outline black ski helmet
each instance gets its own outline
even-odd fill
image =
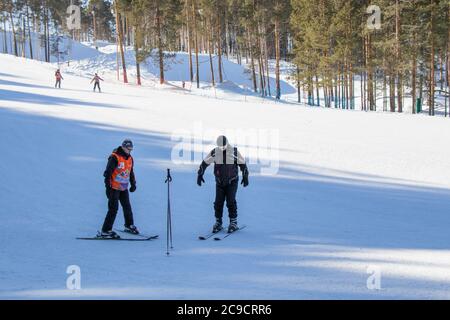
[[[218,137],[216,141],[218,147],[223,147],[227,145],[228,145],[228,141],[226,137],[222,135]]]
[[[129,139],[125,139],[122,144],[122,147],[125,148],[129,149],[133,149],[133,142]]]

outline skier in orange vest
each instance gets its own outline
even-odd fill
[[[128,187],[130,192],[135,192],[136,188],[136,182],[133,168],[134,166],[134,160],[130,153],[133,149],[133,144],[131,140],[127,139],[118,148],[114,149],[108,160],[108,164],[104,173],[104,179],[106,190],[106,195],[108,199],[108,211],[100,235],[101,237],[110,238],[120,238],[112,229],[119,207],[119,201],[123,210],[125,221],[125,227],[124,231],[133,234],[140,234],[134,223],[132,210],[129,198]]]

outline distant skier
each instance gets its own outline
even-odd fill
[[[238,170],[239,166],[243,175],[241,183],[244,187],[248,186],[249,182],[248,178],[249,174],[245,160],[236,147],[232,147],[225,136],[219,136],[217,139],[217,147],[210,152],[202,162],[198,171],[197,183],[200,187],[204,181],[203,176],[206,169],[210,164],[214,163],[214,172],[216,183],[216,193],[214,205],[215,215],[216,221],[213,227],[213,232],[218,232],[223,229],[222,224],[223,208],[226,199],[230,222],[228,229],[229,234],[239,229],[237,222],[237,208],[236,195],[238,187],[238,181],[239,177]]]
[[[119,236],[112,230],[119,206],[119,200],[123,210],[125,221],[125,227],[124,231],[134,234],[139,234],[138,229],[134,226],[133,215],[129,197],[128,187],[131,185],[129,192],[136,192],[136,182],[134,172],[134,160],[130,153],[133,149],[133,144],[131,140],[127,139],[118,148],[114,149],[108,160],[107,166],[104,175],[104,179],[106,190],[106,195],[108,199],[108,210],[100,236],[110,238],[118,238]]]
[[[55,78],[56,80],[55,84],[55,88],[61,88],[61,80],[65,80],[64,79],[61,74],[60,69],[58,69],[55,73]]]
[[[93,79],[92,78],[91,83],[95,81],[94,87],[93,91],[95,92],[96,88],[98,87],[99,92],[101,92],[100,83],[100,81],[104,81],[96,72],[95,75]]]

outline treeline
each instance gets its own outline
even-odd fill
[[[3,30],[11,30],[14,35],[13,45],[3,44],[3,52],[10,51],[17,55],[24,51],[31,32],[41,34],[41,45],[46,48],[45,61],[50,59],[50,35],[61,31],[80,41],[94,41],[98,40],[117,41],[122,56],[121,63],[124,81],[128,82],[124,53],[126,45],[134,47],[136,55],[137,81],[140,85],[140,64],[151,56],[160,71],[160,82],[164,83],[165,64],[173,51],[188,51],[190,80],[200,86],[199,54],[209,54],[210,78],[213,85],[224,80],[223,57],[231,58],[248,66],[254,91],[263,96],[281,97],[280,74],[280,61],[290,61],[291,79],[297,82],[299,102],[304,91],[308,104],[347,109],[354,109],[358,103],[363,110],[404,112],[406,99],[411,99],[413,112],[420,111],[423,102],[428,103],[430,116],[435,114],[436,90],[448,91],[450,72],[450,0],[379,0],[374,3],[367,0],[119,0],[110,1],[104,0],[80,1],[72,0],[2,0],[0,7]],[[69,4],[81,5],[81,29],[68,31],[65,24]],[[276,72],[275,86],[271,87],[269,71]],[[378,8],[381,20],[377,21]],[[218,68],[213,67],[216,59]],[[29,40],[30,52],[32,44]]]
[[[380,108],[394,112],[403,112],[406,97],[412,98],[412,112],[420,110],[423,99],[427,99],[430,115],[435,115],[435,88],[448,91],[450,72],[449,56],[450,46],[450,0],[379,0],[375,2],[381,10],[381,25],[377,27],[372,24],[370,17],[377,9],[367,14],[371,1],[328,0],[313,1],[303,0],[292,0],[291,29],[295,39],[294,62],[298,67],[298,79],[308,92],[308,104],[319,104],[319,87],[322,91],[325,107],[355,108],[355,96],[358,92],[362,110],[376,110]],[[360,88],[355,88],[355,78],[360,79]]]
[[[101,0],[94,1],[90,1],[88,5],[81,5],[86,1],[74,0],[0,0],[0,29],[4,34],[2,46],[2,52],[14,54],[18,56],[25,56],[27,48],[31,58],[44,60],[49,63],[51,55],[57,55],[57,45],[60,40],[60,36],[64,34],[69,35],[75,40],[80,41],[89,41],[96,38],[110,41],[114,41],[115,25],[110,2]],[[81,28],[74,30],[68,30],[66,22],[67,12],[69,4],[79,5],[81,8]],[[39,35],[39,43],[36,49],[33,41],[32,33]],[[11,42],[6,35],[7,30],[12,32]],[[41,47],[44,53],[42,57],[38,57]]]

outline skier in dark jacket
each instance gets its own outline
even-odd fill
[[[93,89],[94,93],[97,87],[98,87],[99,92],[101,92],[100,83],[100,81],[104,81],[96,72],[95,75],[91,81],[91,83],[95,81],[94,87]]]
[[[245,160],[236,147],[232,147],[225,136],[219,136],[217,139],[217,147],[212,150],[202,162],[198,171],[197,183],[200,187],[204,181],[203,176],[206,169],[210,164],[214,163],[214,172],[216,183],[216,193],[214,206],[216,222],[213,227],[213,232],[218,232],[223,229],[222,224],[222,220],[224,204],[226,200],[230,221],[228,229],[229,234],[239,229],[237,223],[237,208],[236,195],[238,187],[239,174],[238,173],[238,166],[241,170],[242,174],[242,179],[241,183],[246,188],[249,183],[248,177],[249,173]]]
[[[61,74],[60,69],[57,69],[56,73],[55,71],[55,77],[56,81],[55,84],[55,88],[59,87],[60,89],[61,87],[61,80],[65,80],[64,79]]]
[[[104,173],[104,181],[106,189],[106,195],[108,199],[108,211],[102,228],[101,235],[103,237],[119,238],[119,237],[112,229],[118,210],[120,201],[123,210],[125,221],[125,227],[124,231],[134,234],[139,234],[138,229],[134,225],[132,209],[130,204],[128,188],[131,184],[129,191],[134,193],[136,189],[136,181],[134,173],[134,160],[130,153],[133,149],[133,144],[131,140],[127,139],[122,144],[122,145],[115,149],[109,157],[106,169]]]

